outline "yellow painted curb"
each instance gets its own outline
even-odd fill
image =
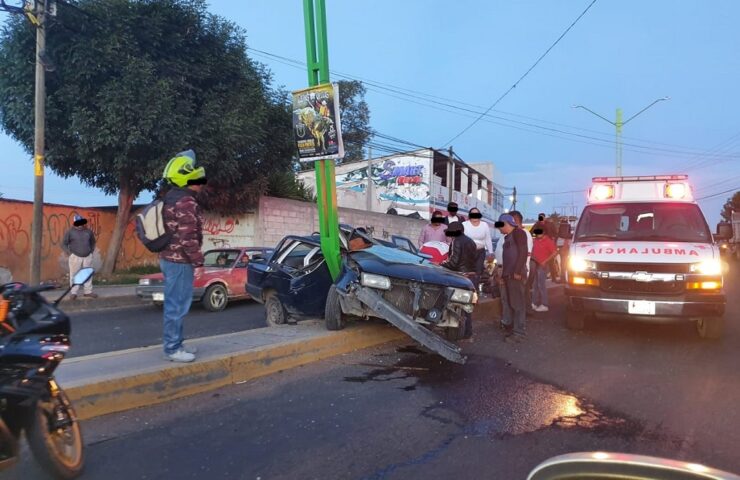
[[[170,401],[179,398],[216,389],[228,385],[246,381],[356,350],[375,346],[406,337],[403,333],[387,325],[370,325],[359,326],[307,339],[298,339],[209,360],[166,368],[162,370],[65,389],[73,403],[79,419],[84,420],[99,416]]]

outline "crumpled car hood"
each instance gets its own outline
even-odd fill
[[[375,245],[367,249],[351,252],[350,257],[359,264],[363,272],[383,275],[395,278],[470,290],[474,289],[472,282],[463,276],[441,267],[435,265],[423,258],[400,249],[379,245]]]

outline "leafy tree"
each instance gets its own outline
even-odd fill
[[[371,135],[371,131],[369,127],[370,113],[365,97],[366,89],[362,82],[354,80],[350,81],[342,80],[337,82],[339,89],[342,131],[345,153],[344,162],[350,162],[364,159],[364,149]]]
[[[728,198],[726,202],[722,207],[721,216],[725,221],[731,221],[732,212],[740,212],[740,190],[739,192],[734,193],[732,197]]]
[[[118,215],[102,273],[112,273],[134,200],[141,191],[155,187],[166,161],[176,152],[192,147],[208,172],[211,188],[234,188],[253,183],[256,190],[264,189],[265,170],[277,170],[290,164],[290,150],[283,136],[275,143],[276,118],[290,131],[290,119],[287,107],[274,100],[280,94],[269,89],[269,74],[247,57],[244,32],[230,22],[208,13],[204,0],[81,0],[76,7],[60,3],[57,17],[49,20],[47,57],[57,68],[47,74],[46,164],[63,177],[77,176],[85,185],[97,187],[109,194],[118,194]],[[21,16],[12,16],[4,26],[0,40],[0,125],[30,153],[33,147],[34,118],[33,114],[35,31]],[[251,189],[241,195],[249,200]]]

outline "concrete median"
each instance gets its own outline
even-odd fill
[[[326,332],[322,322],[304,322],[300,325],[260,329],[194,340],[188,344],[198,347],[198,361],[188,364],[175,364],[165,361],[160,346],[142,348],[69,359],[59,370],[58,380],[72,400],[80,420],[135,408],[152,405],[242,382],[338,355],[404,338],[403,334],[391,326],[378,323],[355,324],[340,332]]]

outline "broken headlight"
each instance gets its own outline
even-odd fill
[[[470,290],[458,289],[456,287],[453,291],[450,301],[457,303],[469,304],[474,302],[475,292]]]
[[[390,290],[391,286],[391,282],[390,278],[385,276],[367,273],[362,273],[361,278],[361,284],[366,287],[379,289],[384,290]]]

